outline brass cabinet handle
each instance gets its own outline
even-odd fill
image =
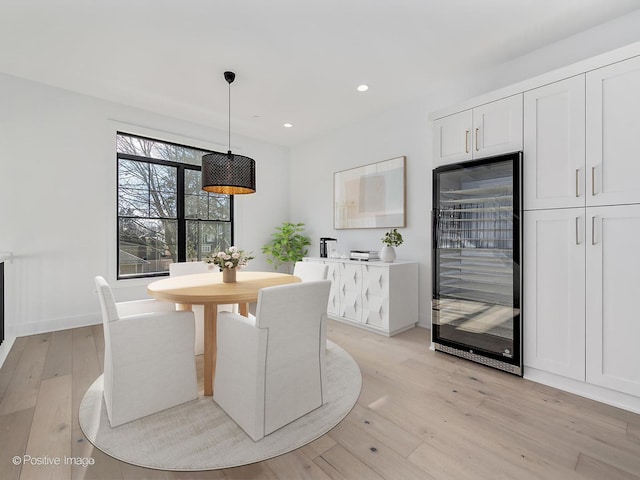
[[[592,218],[592,239],[592,245],[596,245],[595,236],[595,221],[596,217],[594,215]]]
[[[465,153],[469,153],[469,149],[468,144],[469,135],[470,131],[468,130],[466,130],[465,133]]]
[[[592,189],[592,196],[594,196],[596,195],[595,188],[595,172],[596,168],[597,167],[593,166],[591,171]]]
[[[479,144],[478,140],[479,128],[476,128],[475,131],[475,147],[476,151],[479,151]]]
[[[580,196],[579,189],[579,169],[576,169],[575,174],[576,172],[575,178],[576,184],[575,182],[575,187],[576,197],[578,197]]]

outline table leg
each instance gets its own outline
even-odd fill
[[[239,303],[239,311],[240,315],[247,317],[249,316],[249,308],[248,310],[249,304],[247,303]]]
[[[217,304],[205,304],[204,307],[204,396],[212,396],[214,383],[216,363],[217,349]]]

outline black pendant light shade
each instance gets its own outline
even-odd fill
[[[233,154],[229,151],[227,154],[214,152],[207,154],[202,157],[202,189],[206,191],[214,193],[235,195],[236,194],[249,194],[255,192],[255,161],[249,157]]]
[[[224,77],[229,85],[229,150],[226,154],[215,152],[205,154],[202,158],[201,180],[202,190],[213,193],[233,195],[238,194],[248,194],[256,192],[255,173],[255,161],[248,157],[231,153],[230,138],[230,88],[231,84],[235,79],[235,73],[228,71],[224,73]]]

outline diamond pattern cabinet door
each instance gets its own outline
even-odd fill
[[[331,315],[340,315],[340,264],[333,262],[322,262],[328,264],[328,272],[327,279],[331,280],[332,283],[330,291],[327,313]]]
[[[340,316],[340,264],[334,261],[325,260],[324,258],[320,259],[317,259],[305,257],[303,261],[307,262],[324,264],[328,266],[327,279],[331,281],[331,286],[327,309],[327,315]]]
[[[346,263],[340,264],[340,277],[339,281],[340,291],[340,303],[339,307],[340,311],[340,316],[353,321],[362,322],[362,266],[358,264]]]
[[[362,317],[365,324],[375,327],[388,329],[389,321],[389,269],[386,267],[381,267],[365,265],[363,268],[362,294],[363,312]]]

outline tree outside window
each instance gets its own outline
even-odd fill
[[[201,190],[200,164],[202,155],[209,152],[190,147],[122,133],[117,133],[118,184],[118,278],[142,277],[168,274],[169,264],[173,262],[201,260],[207,257],[210,252],[232,246],[233,226],[233,212],[231,196],[208,193]]]

